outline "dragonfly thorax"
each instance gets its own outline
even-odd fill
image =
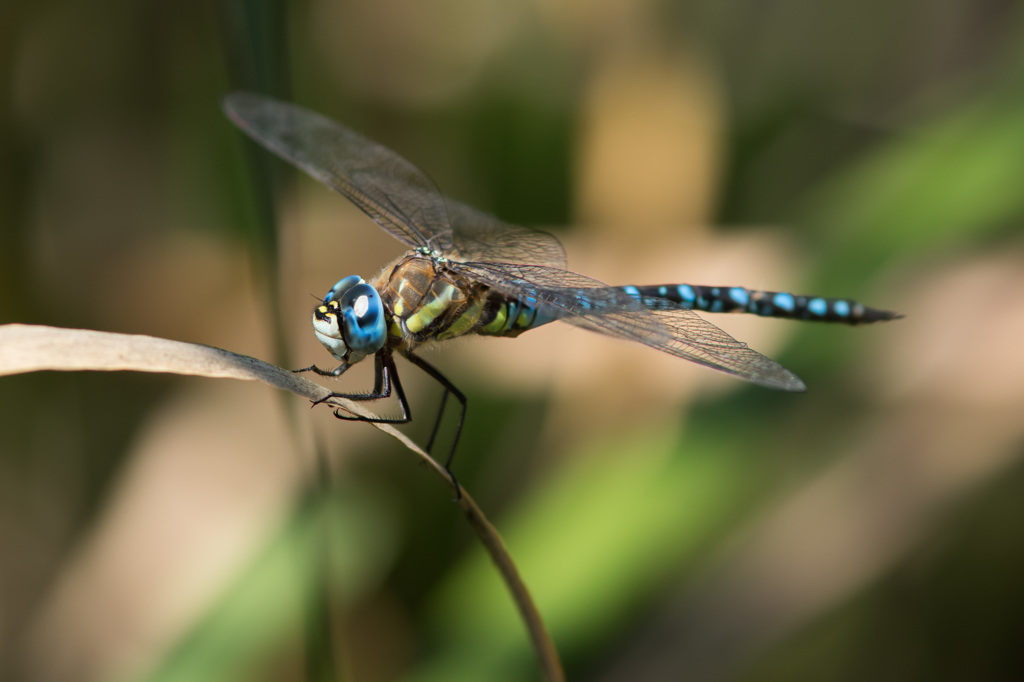
[[[336,283],[313,312],[312,320],[316,337],[335,358],[345,363],[353,364],[383,347],[386,339],[385,313],[383,304],[377,291],[358,276],[349,276]]]
[[[448,259],[438,250],[429,246],[419,246],[412,250],[415,253],[430,259],[435,262],[440,263],[447,263]]]

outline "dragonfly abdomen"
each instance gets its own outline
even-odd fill
[[[481,323],[476,333],[484,335],[516,337],[523,332],[553,321],[555,318],[539,310],[535,300],[528,297],[520,298],[507,297],[491,289],[487,301]]]
[[[675,304],[695,310],[716,313],[746,313],[769,317],[777,317],[810,321],[837,322],[855,325],[895,319],[903,316],[893,312],[871,308],[851,299],[796,295],[791,293],[754,290],[741,287],[729,287],[682,284],[665,285],[625,286],[618,288],[637,299],[648,309],[668,308]]]

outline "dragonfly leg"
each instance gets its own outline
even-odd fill
[[[448,389],[444,388],[437,415],[435,419],[431,434],[428,440],[426,447],[427,452],[431,453],[435,439],[438,433],[449,393]]]
[[[451,469],[455,451],[459,441],[467,410],[467,401],[465,395],[449,380],[438,370],[421,358],[411,353],[407,353],[406,358],[442,385],[445,390],[442,398],[440,411],[434,425],[427,449],[429,451],[437,434],[448,395],[453,395],[460,405],[460,409],[455,432],[450,451],[444,464],[444,468],[451,478],[456,488],[456,500],[461,497],[461,490],[455,476]]]
[[[314,406],[333,397],[357,401],[371,401],[390,397],[393,388],[400,405],[401,415],[397,417],[363,416],[359,415],[342,415],[339,408],[334,411],[335,418],[344,420],[374,423],[389,423],[393,424],[408,423],[411,419],[411,412],[391,354],[380,351],[375,356],[375,378],[373,391],[366,393],[345,394],[332,392],[319,401],[313,402]]]
[[[327,376],[336,377],[340,376],[351,366],[347,363],[343,363],[332,370],[325,370],[314,365],[304,368],[292,370],[293,373],[297,373],[312,372],[320,376]]]

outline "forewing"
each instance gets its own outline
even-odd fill
[[[758,353],[690,310],[680,306],[650,310],[629,294],[588,277],[555,268],[506,263],[462,263],[456,267],[509,296],[531,300],[543,314],[580,327],[615,337],[638,342],[678,357],[722,371],[763,386],[790,391],[802,391],[806,388],[800,379],[776,362]]]
[[[494,263],[505,262],[552,266],[556,268],[564,268],[567,262],[564,248],[555,236],[540,231],[503,222],[491,215],[452,199],[448,198],[448,211],[453,231],[452,237],[453,245],[451,255],[460,260]]]
[[[258,143],[343,195],[355,204],[377,223],[396,237],[412,247],[426,246],[432,238],[436,249],[439,241],[447,241],[450,228],[445,201],[435,184],[415,166],[397,154],[332,120],[298,106],[253,93],[237,92],[224,97],[223,107],[230,120]]]

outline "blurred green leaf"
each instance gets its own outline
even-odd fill
[[[672,429],[625,434],[596,449],[571,455],[564,469],[546,481],[541,489],[520,501],[516,509],[498,522],[514,557],[563,653],[594,646],[655,591],[734,509],[738,483],[736,460],[712,449],[688,448],[681,457],[677,452],[678,434]],[[475,550],[456,567],[434,597],[431,621],[442,646],[416,680],[443,679],[467,664],[482,679],[499,679],[512,660],[528,671],[529,652],[521,623],[487,559]],[[471,679],[462,668],[461,676],[446,679]]]
[[[990,236],[1024,216],[1024,192],[1020,191],[1024,168],[1024,102],[1006,93],[983,98],[898,137],[841,173],[811,199],[803,221],[818,226],[833,238],[833,257],[825,262],[829,281],[841,283],[864,281],[864,273],[874,272],[882,263],[899,258],[920,258],[936,252],[948,251]]]

